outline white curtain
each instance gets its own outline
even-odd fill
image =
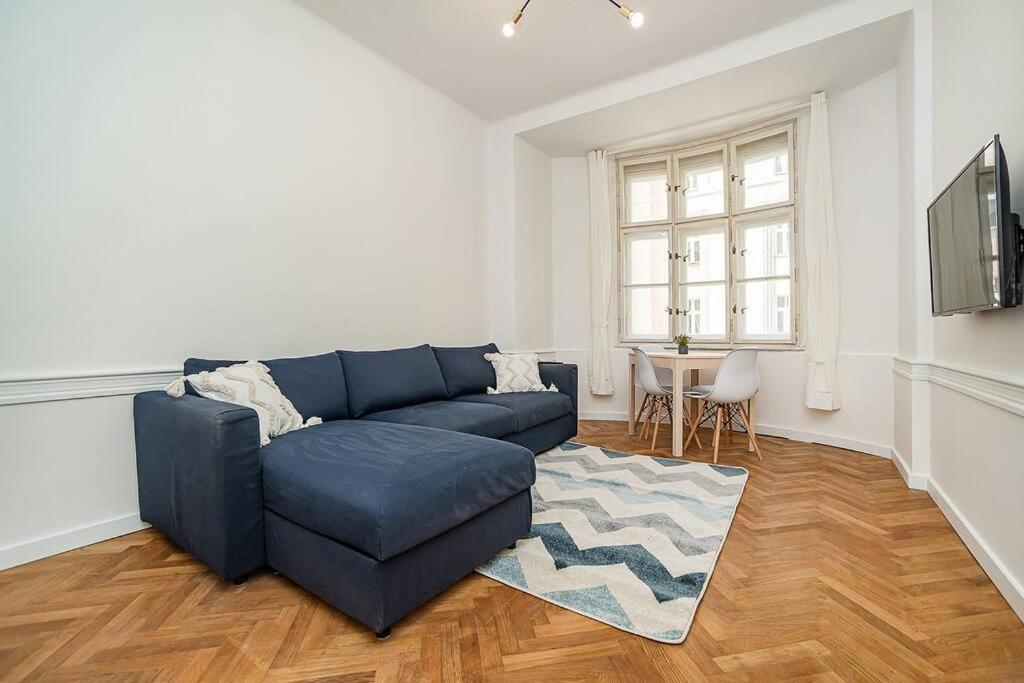
[[[837,380],[836,367],[839,330],[839,289],[838,248],[833,206],[827,97],[824,92],[812,94],[809,135],[805,177],[804,206],[802,228],[806,257],[806,267],[809,362],[805,401],[808,408],[833,412],[841,407],[840,393]]]
[[[610,395],[614,393],[610,359],[611,343],[609,324],[612,311],[612,256],[613,236],[611,232],[611,206],[609,201],[608,168],[606,153],[602,150],[589,152],[590,248],[591,311],[591,342],[589,352],[589,380],[591,393],[597,395]]]

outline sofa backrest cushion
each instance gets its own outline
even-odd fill
[[[286,358],[262,361],[269,369],[271,375],[278,387],[305,419],[315,416],[325,421],[349,418],[349,413],[345,375],[339,358],[335,352],[320,355],[295,358]],[[189,358],[185,362],[183,371],[186,375],[214,369],[245,361],[213,360]],[[186,384],[186,391],[193,393],[192,388]]]
[[[481,346],[469,347],[431,347],[444,377],[448,397],[453,398],[467,394],[484,393],[487,387],[496,387],[496,375],[493,365],[483,357],[487,353],[498,353],[498,347],[493,343]]]
[[[349,410],[352,417],[357,418],[373,412],[447,398],[444,378],[430,345],[425,344],[417,347],[382,351],[338,351],[344,370],[348,391]]]

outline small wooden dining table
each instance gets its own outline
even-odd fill
[[[699,371],[703,369],[716,369],[720,367],[728,351],[691,351],[687,355],[667,350],[663,352],[646,352],[655,367],[671,368],[673,377],[672,396],[672,457],[683,457],[685,423],[682,412],[685,399],[683,392],[686,385],[697,386],[699,382]],[[637,417],[636,410],[636,354],[630,349],[629,360],[628,435],[635,435]],[[691,397],[689,413],[695,421],[699,419],[698,408],[698,399]],[[754,425],[754,398],[748,401],[747,409],[750,423]],[[753,451],[753,442],[748,439],[748,450]],[[688,383],[686,371],[689,377]]]

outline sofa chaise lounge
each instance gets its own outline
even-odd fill
[[[192,392],[176,399],[156,390],[135,396],[134,414],[141,517],[227,580],[242,583],[249,573],[266,564],[386,638],[393,623],[529,533],[531,522],[530,488],[535,478],[534,456],[572,437],[577,432],[577,368],[572,364],[540,363],[541,379],[559,391],[487,395],[486,387],[495,385],[495,371],[482,354],[498,351],[494,344],[478,347],[440,348],[427,346],[374,352],[342,351],[315,356],[264,361],[279,387],[304,417],[319,416],[324,423],[287,433],[260,447],[258,417],[253,409],[199,397]],[[183,364],[186,375],[232,364],[237,361],[190,359]]]

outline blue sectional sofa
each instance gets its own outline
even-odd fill
[[[315,356],[264,361],[279,387],[304,417],[319,416],[324,423],[285,434],[260,447],[257,414],[251,409],[199,397],[193,391],[178,399],[156,391],[137,395],[133,404],[141,516],[225,579],[241,583],[252,570],[268,565],[386,638],[393,623],[529,533],[531,522],[530,488],[535,478],[534,456],[577,434],[577,367],[571,364],[541,363],[540,372],[545,385],[556,384],[558,392],[487,395],[486,387],[495,385],[494,369],[482,354],[498,350],[493,346],[443,348],[424,346],[386,351],[341,351]],[[186,375],[239,361],[188,359],[183,366]]]

